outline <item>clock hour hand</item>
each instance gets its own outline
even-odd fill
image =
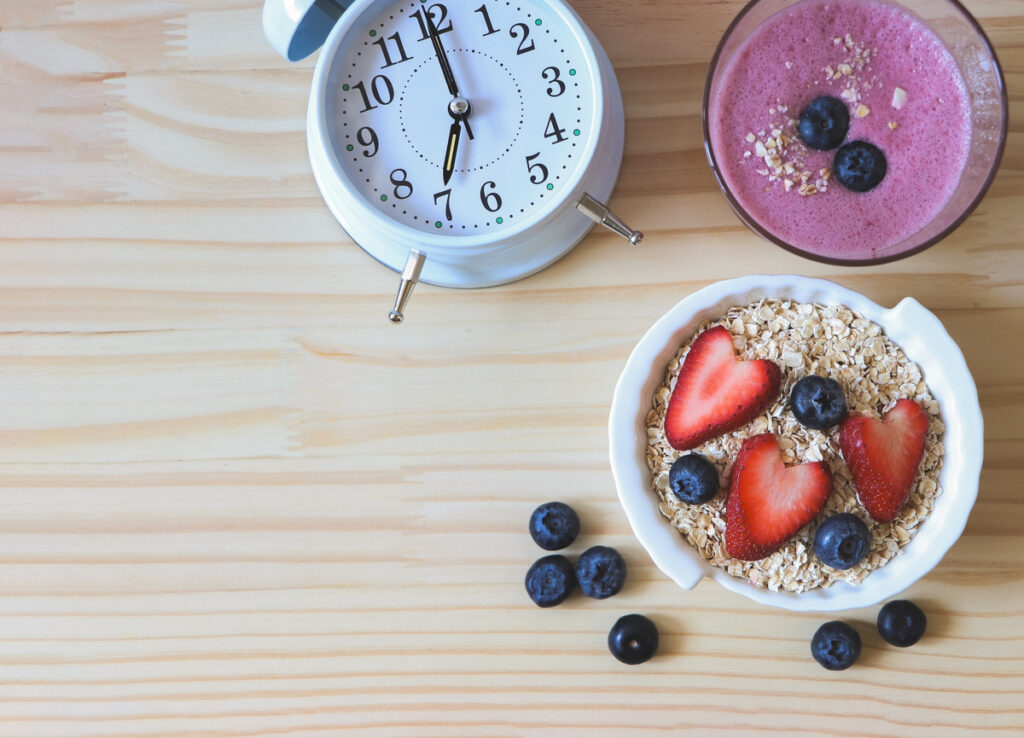
[[[444,184],[448,184],[454,171],[457,152],[462,126],[457,118],[451,125],[449,132],[445,155],[443,162],[443,178]]]

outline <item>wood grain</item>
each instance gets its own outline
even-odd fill
[[[576,0],[573,5],[602,40],[620,75],[628,116],[627,152],[614,206],[649,235],[639,251],[597,232],[551,269],[520,283],[473,293],[420,286],[401,329],[385,323],[397,280],[348,241],[323,204],[308,167],[304,118],[313,61],[286,66],[264,42],[256,0],[43,0],[0,4],[0,535],[0,736],[130,736],[683,735],[964,736],[1024,734],[1024,509],[1021,497],[1024,333],[1024,262],[1020,234],[1024,204],[1024,6],[1017,0],[967,0],[1000,53],[1011,96],[1011,136],[1001,171],[985,201],[963,227],[924,255],[875,268],[845,269],[810,263],[769,246],[745,230],[716,191],[701,148],[700,103],[707,60],[741,0]],[[684,593],[656,569],[632,536],[618,506],[607,460],[605,422],[614,384],[631,347],[651,322],[683,296],[713,280],[760,272],[825,275],[888,305],[910,293],[937,313],[962,347],[978,384],[986,422],[986,456],[979,500],[964,535],[939,566],[908,593],[929,613],[927,640],[905,652],[885,646],[873,631],[874,608],[846,613],[865,637],[863,662],[844,674],[825,673],[809,658],[807,641],[823,618],[765,609],[707,582]],[[629,585],[616,598],[539,610],[526,599],[521,577],[538,552],[525,530],[533,506],[555,497],[575,504],[585,524],[576,550],[599,542],[620,548],[630,565]],[[661,655],[641,668],[623,668],[606,653],[605,635],[617,616],[633,610],[649,614],[663,631]]]

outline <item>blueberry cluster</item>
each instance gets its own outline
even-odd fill
[[[808,427],[823,431],[839,425],[848,416],[848,407],[843,389],[836,379],[811,375],[802,378],[795,383],[789,398],[790,409],[798,421]],[[828,566],[838,569],[849,569],[859,563],[867,554],[871,546],[871,534],[866,524],[858,517],[848,512],[829,517],[819,525],[814,538],[814,549],[819,559]],[[680,501],[687,504],[703,504],[713,499],[719,491],[719,479],[717,469],[707,458],[697,453],[690,453],[676,458],[669,470],[669,487]]]
[[[834,378],[811,375],[799,379],[791,391],[789,401],[791,411],[800,423],[813,429],[825,431],[842,423],[848,417],[848,408],[843,388]],[[851,513],[841,513],[829,517],[820,524],[815,533],[813,544],[816,555],[825,565],[842,570],[848,569],[858,564],[867,554],[871,546],[871,532],[863,520]]]
[[[526,590],[533,602],[541,607],[552,607],[565,601],[578,586],[583,594],[594,599],[605,599],[618,593],[625,583],[627,568],[624,558],[613,547],[594,545],[579,554],[575,564],[564,554],[551,554],[541,557],[530,566],[525,577]],[[613,626],[608,637],[608,646],[614,657],[627,664],[640,664],[651,658],[658,648],[658,630],[651,620],[640,614],[622,616]],[[575,511],[564,502],[548,502],[537,507],[530,517],[529,532],[534,541],[542,548],[549,551],[565,549],[575,541],[580,531],[580,521]]]
[[[808,147],[823,151],[837,150],[834,158],[833,169],[837,180],[848,189],[855,192],[867,192],[881,183],[887,173],[887,160],[883,151],[870,142],[858,140],[843,145],[850,128],[850,116],[845,102],[833,97],[823,96],[815,99],[801,112],[799,123],[799,136]]]
[[[837,671],[849,668],[859,659],[862,647],[860,635],[855,628],[846,622],[836,620],[824,623],[817,630],[811,640],[811,654],[820,665],[829,670]],[[919,642],[926,629],[926,616],[918,606],[907,600],[893,600],[882,607],[877,616],[876,628],[884,641],[898,647],[907,647]]]

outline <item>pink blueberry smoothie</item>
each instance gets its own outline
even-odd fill
[[[839,259],[867,259],[894,254],[893,247],[925,226],[953,195],[966,163],[971,137],[971,103],[962,75],[945,45],[921,20],[903,8],[878,0],[804,0],[770,17],[746,40],[724,70],[709,103],[709,129],[721,176],[739,203],[754,220],[782,240],[811,253]],[[867,192],[855,192],[841,185],[833,168],[836,150],[815,150],[802,143],[799,131],[800,113],[820,95],[843,100],[849,112],[849,129],[844,142],[867,141],[883,151],[888,168],[882,181]]]

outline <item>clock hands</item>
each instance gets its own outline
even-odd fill
[[[448,105],[448,113],[454,120],[448,134],[445,154],[442,164],[444,184],[448,184],[454,171],[456,155],[463,126],[470,140],[473,140],[474,136],[468,120],[471,109],[469,101],[462,97],[443,44],[433,20],[432,13],[428,10],[424,14],[429,35],[445,81],[452,98]]]

